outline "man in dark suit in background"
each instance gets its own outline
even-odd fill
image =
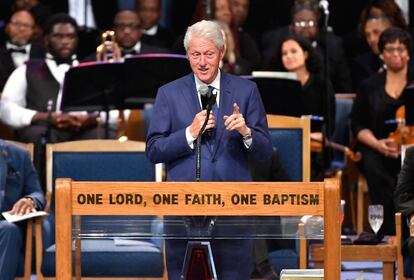
[[[16,68],[24,64],[27,60],[37,58],[43,58],[45,54],[43,47],[31,43],[30,41],[34,33],[35,23],[33,16],[28,11],[22,10],[14,13],[8,22],[6,26],[7,41],[5,46],[0,49],[0,91],[1,93],[8,78],[15,69]]]
[[[159,24],[160,19],[161,15],[161,5],[160,0],[136,0],[136,9],[139,16],[142,22],[143,34],[142,41],[148,44],[168,49],[170,48],[174,39],[172,32]]]
[[[10,214],[19,215],[28,214],[34,211],[44,209],[46,202],[37,175],[28,152],[17,146],[6,142],[0,139],[0,213],[11,210]],[[5,280],[13,280],[15,276],[21,250],[24,248],[24,239],[23,235],[24,229],[22,222],[18,223],[10,223],[4,220],[0,214],[0,279]]]
[[[404,220],[402,223],[403,231],[403,236],[404,240],[402,245],[403,255],[409,256],[411,261],[410,266],[412,274],[414,271],[414,147],[409,147],[406,151],[403,165],[400,173],[398,178],[397,187],[395,191],[395,204],[396,210],[402,212],[404,218],[408,220],[409,231]]]
[[[153,163],[166,163],[168,181],[196,181],[196,139],[207,116],[202,104],[202,99],[199,93],[200,87],[210,86],[210,90],[216,95],[216,103],[207,122],[206,130],[210,129],[211,133],[204,134],[201,143],[201,181],[251,181],[248,164],[249,155],[258,160],[269,159],[272,153],[272,146],[268,130],[265,111],[256,85],[248,80],[219,71],[219,64],[224,55],[225,45],[220,25],[210,21],[201,21],[189,27],[184,38],[184,44],[193,73],[163,86],[158,91],[147,138],[146,154]],[[247,240],[212,240],[212,248],[219,280],[249,279],[252,242]],[[182,267],[186,244],[186,240],[168,240],[166,244],[168,274],[170,280],[179,280]]]
[[[165,53],[168,51],[163,48],[151,45],[141,40],[143,35],[142,22],[139,16],[135,11],[129,10],[122,10],[117,13],[114,19],[113,27],[115,32],[115,40],[121,50],[122,56],[123,57],[130,55],[142,54],[149,53]]]

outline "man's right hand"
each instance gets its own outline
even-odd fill
[[[198,135],[206,118],[207,111],[205,110],[204,110],[196,114],[191,125],[190,124],[189,131],[190,133],[193,138],[197,138]],[[207,130],[215,127],[215,123],[214,114],[210,111],[209,119],[205,128],[205,132]]]

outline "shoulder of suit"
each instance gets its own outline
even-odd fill
[[[406,153],[406,157],[408,157],[412,160],[414,160],[414,146],[411,146],[407,148]]]

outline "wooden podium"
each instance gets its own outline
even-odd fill
[[[319,215],[324,216],[324,275],[326,280],[340,280],[340,274],[340,202],[339,185],[337,180],[325,180],[325,182],[300,183],[286,182],[163,182],[159,183],[153,182],[75,182],[69,179],[57,179],[56,184],[56,277],[60,280],[67,280],[72,279],[72,216],[95,215],[125,215],[188,216],[190,212],[192,216],[286,216]],[[110,197],[118,194],[125,194],[138,195],[143,198],[139,205],[129,204],[110,204]],[[191,196],[216,194],[220,199],[220,203],[213,203],[201,206],[191,203]],[[79,203],[79,197],[100,197],[94,201],[100,203]],[[155,197],[170,197],[169,203],[160,203]],[[246,198],[241,200],[237,198]]]

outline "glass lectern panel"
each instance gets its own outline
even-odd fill
[[[96,238],[169,239],[272,239],[297,239],[301,238],[312,239],[323,239],[323,218],[319,216],[303,217],[282,217],[278,216],[270,217],[259,217],[245,216],[241,217],[219,216],[167,216],[163,217],[147,216],[80,216],[80,227],[76,227],[77,223],[73,222],[73,236],[84,238]],[[300,229],[303,224],[303,230]]]

